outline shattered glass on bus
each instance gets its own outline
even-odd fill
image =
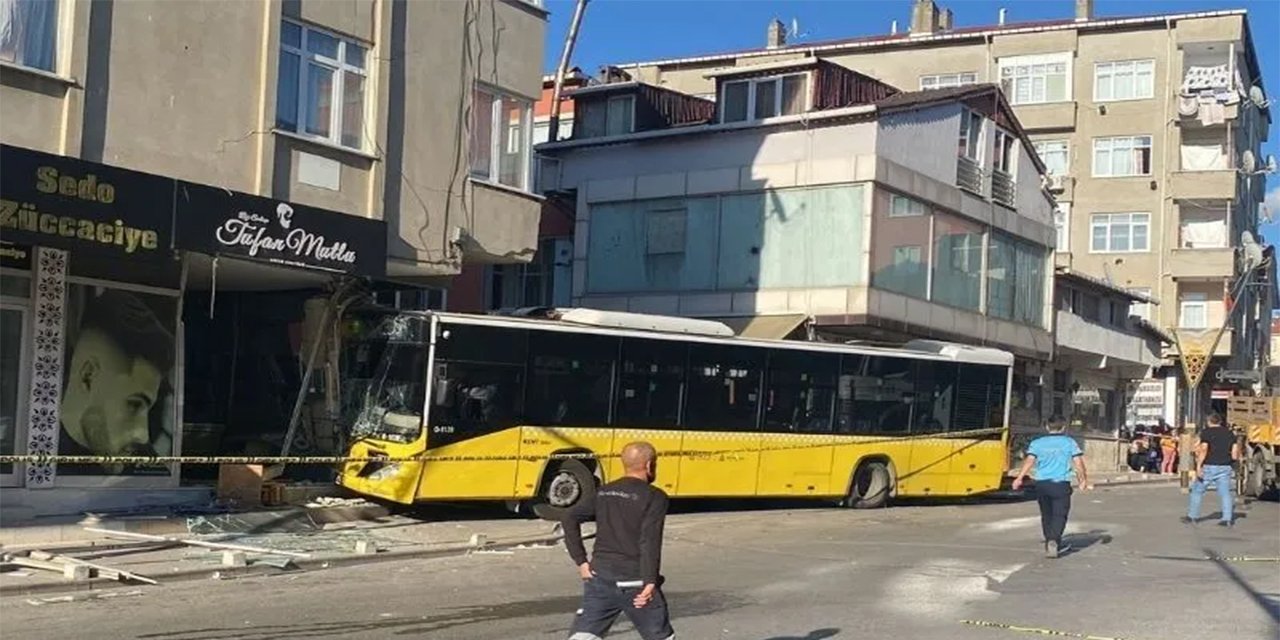
[[[372,437],[400,442],[411,442],[419,436],[422,428],[428,356],[430,323],[427,317],[407,314],[394,314],[375,319],[370,327],[358,331],[361,335],[355,346],[354,360],[368,364],[363,373],[354,377],[362,380],[363,397],[355,405],[352,430],[353,438]]]

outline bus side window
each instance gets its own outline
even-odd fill
[[[695,343],[689,347],[689,367],[684,426],[694,429],[741,431],[755,431],[757,427],[757,409],[759,405],[762,376],[766,351],[760,348],[727,346],[713,344]]]
[[[833,399],[836,391],[839,355],[778,349],[770,353],[765,395],[764,430],[774,432],[831,433]]]
[[[593,426],[602,427],[608,424],[613,371],[618,349],[618,338],[609,336],[548,331],[538,331],[531,334],[529,366],[529,380],[526,393],[526,405],[531,423],[537,425],[578,426]]]
[[[955,414],[954,430],[966,430],[1003,427],[1004,410],[1007,381],[1007,369],[999,366],[962,363],[960,367],[959,380],[957,384],[957,402]]]
[[[614,423],[620,427],[670,429],[678,428],[680,405],[683,391],[687,353],[687,345],[676,341],[650,340],[623,338],[618,388],[616,393]]]
[[[935,360],[918,360],[916,364],[916,383],[911,434],[943,433],[950,430],[955,402],[958,367],[957,363]]]
[[[840,420],[838,425],[840,433],[863,434],[875,433],[904,434],[909,430],[916,390],[913,360],[879,355],[843,357],[840,386]]]
[[[522,415],[527,337],[525,330],[448,323],[442,330],[437,345],[432,414],[430,420],[432,424],[451,427],[455,436],[475,436],[515,425]]]

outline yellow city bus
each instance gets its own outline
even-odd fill
[[[351,461],[342,466],[339,483],[359,493],[392,502],[493,500],[532,507],[540,516],[553,518],[622,473],[617,454],[628,441],[647,440],[660,452],[655,484],[676,498],[813,497],[861,508],[879,507],[895,496],[965,496],[998,489],[1004,469],[1013,356],[1005,351],[918,340],[902,348],[737,338],[722,324],[707,321],[574,309],[546,311],[544,318],[403,312],[386,317],[376,332],[385,342],[352,428]]]

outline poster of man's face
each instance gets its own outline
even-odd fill
[[[57,451],[63,455],[140,456],[172,455],[175,411],[172,396],[175,353],[176,297],[75,284],[69,286],[64,381],[61,406],[61,432]],[[80,475],[124,474],[129,475],[166,475],[166,467],[106,463],[90,465],[59,465],[59,474]]]

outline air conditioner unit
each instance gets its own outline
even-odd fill
[[[1064,175],[1053,174],[1048,176],[1048,186],[1051,191],[1060,192],[1064,190],[1069,177]]]

